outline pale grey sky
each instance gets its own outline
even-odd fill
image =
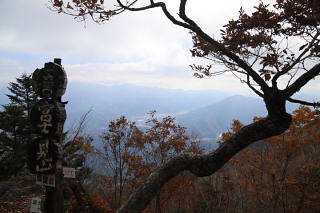
[[[45,62],[52,61],[54,57],[60,57],[68,75],[69,81],[80,81],[110,85],[115,84],[131,84],[169,88],[193,90],[215,89],[233,91],[237,93],[250,93],[246,86],[231,75],[225,75],[209,79],[195,79],[189,65],[198,61],[191,57],[189,50],[192,46],[191,38],[187,30],[170,23],[159,10],[146,11],[135,13],[129,12],[113,18],[102,26],[88,20],[84,28],[84,23],[75,21],[72,17],[52,12],[46,6],[48,0],[0,0],[0,85],[13,80],[23,72],[31,73],[37,68],[42,68]],[[208,34],[218,36],[220,29],[227,21],[237,17],[239,8],[243,6],[245,10],[252,10],[253,5],[258,4],[259,0],[225,0],[221,1],[211,0],[189,0],[187,12]],[[171,0],[169,6],[173,14],[178,14],[174,4],[180,1]],[[310,88],[320,87],[317,83],[313,83]]]

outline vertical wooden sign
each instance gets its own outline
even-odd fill
[[[45,63],[44,68],[35,70],[32,76],[33,88],[37,95],[41,98],[32,108],[30,116],[31,122],[36,136],[29,148],[29,158],[32,172],[37,174],[37,183],[46,186],[45,205],[45,213],[63,213],[64,204],[62,184],[63,175],[62,170],[62,162],[63,158],[62,141],[63,127],[66,119],[65,102],[61,102],[61,97],[65,92],[67,84],[67,76],[61,64],[61,59],[54,59],[54,62]]]

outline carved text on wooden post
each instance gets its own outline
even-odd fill
[[[41,69],[36,69],[32,75],[33,87],[37,95],[41,98],[32,108],[30,117],[34,131],[37,135],[31,146],[30,158],[31,162],[31,170],[35,173],[42,173],[51,174],[55,172],[58,156],[62,156],[62,149],[61,140],[64,123],[66,119],[65,103],[61,103],[61,96],[65,93],[67,82],[66,74],[59,61],[55,61],[56,63],[50,62],[45,64],[45,67]]]

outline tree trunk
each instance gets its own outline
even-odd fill
[[[161,206],[160,195],[160,191],[159,191],[156,196],[156,205],[155,212],[157,213],[161,213]]]

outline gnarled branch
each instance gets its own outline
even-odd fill
[[[185,8],[187,0],[181,0],[179,10],[179,17],[191,26],[193,26],[199,28],[195,22],[188,17],[187,16],[185,12]]]
[[[143,211],[148,204],[164,185],[169,180],[177,175],[182,171],[187,170],[199,177],[206,176],[212,174],[219,169],[231,158],[237,153],[244,148],[256,141],[280,134],[288,128],[291,122],[291,116],[288,114],[284,114],[280,117],[267,117],[244,127],[222,144],[217,150],[212,153],[204,155],[199,155],[185,154],[174,157],[170,159],[157,170],[151,174],[145,183],[141,186],[130,197],[120,208],[117,212],[120,213],[138,213]]]

